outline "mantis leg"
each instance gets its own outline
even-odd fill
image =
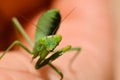
[[[74,61],[79,54],[81,49],[82,48],[76,47],[74,48],[72,48],[68,51],[77,51],[70,61],[69,66],[71,66]]]
[[[51,68],[53,69],[59,74],[61,78],[59,79],[62,80],[63,78],[63,73],[59,70],[51,63],[50,62],[48,63]]]
[[[35,66],[36,69],[38,69],[48,64],[49,63],[50,63],[62,55],[67,51],[71,49],[71,46],[67,46],[65,47],[60,50],[54,52],[52,53],[54,54],[49,57],[43,60],[40,59],[42,58],[39,58]]]
[[[72,71],[71,67],[72,65],[72,64],[78,55],[79,55],[81,48],[78,47],[72,48],[71,49],[66,47],[60,50],[55,53],[53,54],[56,54],[58,52],[60,57],[62,54],[59,53],[64,53],[70,51],[77,51],[70,61],[69,65],[69,69]],[[60,80],[64,79],[63,78],[63,73],[55,67],[52,63],[48,63],[50,67],[54,69],[60,76],[61,77]],[[53,57],[54,59],[54,56]],[[57,59],[57,56],[56,57]]]
[[[65,47],[60,50],[53,52],[55,53],[43,61],[41,61],[41,59],[38,60],[35,67],[37,68],[35,69],[38,69],[48,64],[51,68],[52,68],[59,74],[61,78],[59,79],[62,80],[63,78],[63,73],[54,66],[51,62],[53,61],[62,55],[66,52],[72,50],[78,50],[78,51],[74,58],[73,57],[73,61],[74,59],[77,55],[79,51],[79,48],[71,48],[71,46],[67,46]],[[39,62],[40,62],[40,63],[39,64]]]
[[[32,52],[25,46],[19,41],[17,40],[18,41],[14,41],[3,53],[0,57],[1,60],[2,58],[11,48],[17,44],[24,49],[29,53],[32,54]]]

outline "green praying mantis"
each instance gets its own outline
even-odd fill
[[[23,43],[22,45],[22,42],[18,40],[14,41],[3,53],[0,57],[1,60],[5,54],[15,45],[17,44],[18,45],[28,52],[29,54],[33,55],[32,60],[35,60],[33,59],[38,58],[37,63],[36,61],[35,68],[38,69],[39,69],[46,65],[48,65],[57,72],[60,76],[60,80],[64,79],[63,78],[63,73],[52,64],[52,62],[65,53],[65,52],[72,51],[76,50],[76,53],[71,60],[71,64],[72,63],[79,53],[81,48],[77,47],[73,48],[72,47],[71,45],[66,45],[68,46],[61,48],[63,49],[55,50],[55,49],[59,44],[62,39],[62,36],[61,35],[57,35],[56,33],[59,28],[61,20],[61,16],[59,10],[57,9],[51,9],[53,10],[49,10],[42,15],[39,20],[36,28],[35,38],[35,42],[34,45],[26,33],[17,19],[16,17],[12,18],[12,22],[13,22],[15,26],[20,32],[33,49],[32,51],[27,48]],[[51,54],[52,53],[54,54]]]

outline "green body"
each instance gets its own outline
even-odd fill
[[[31,51],[25,46],[21,43],[23,42],[17,40],[12,43],[4,52],[0,57],[1,60],[2,58],[13,46],[17,44],[24,49],[29,53],[33,55],[33,58],[31,59],[36,59],[34,58],[38,57],[38,59],[35,66],[36,69],[39,69],[44,66],[48,64],[51,68],[55,70],[61,77],[60,80],[64,79],[63,78],[63,76],[62,72],[57,69],[52,63],[52,61],[53,61],[62,55],[66,52],[72,50],[77,50],[77,52],[73,58],[72,57],[70,65],[72,63],[78,54],[80,50],[80,48],[79,47],[73,48],[69,45],[59,50],[54,50],[58,45],[62,39],[62,36],[60,35],[55,35],[57,31],[59,28],[60,23],[61,19],[61,14],[60,16],[59,10],[55,9],[52,10],[50,10],[43,14],[39,20],[37,26],[35,36],[35,43],[33,44],[30,39],[27,35],[26,32],[25,32],[17,19],[18,18],[12,18],[12,20],[15,26],[21,33],[29,44],[30,44],[32,48],[33,46],[33,50]],[[52,51],[53,54],[49,55]]]
[[[59,11],[57,9],[48,11],[44,14],[43,14],[39,21],[37,25],[37,27],[35,35],[35,44],[33,48],[33,53],[32,51],[33,55],[33,59],[37,57],[38,55],[40,58],[39,63],[43,62],[43,61],[50,52],[54,50],[61,40],[62,39],[61,35],[54,35],[58,29],[60,24],[61,18]],[[38,66],[36,64],[36,68],[39,69],[39,66],[38,68],[39,64]]]

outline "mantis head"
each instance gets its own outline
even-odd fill
[[[46,47],[47,50],[50,51],[54,50],[55,47],[56,49],[56,47],[62,39],[62,36],[60,35],[52,35],[50,36],[42,37],[40,40],[40,44],[41,44]]]

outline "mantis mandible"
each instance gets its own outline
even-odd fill
[[[27,48],[23,43],[22,45],[22,42],[18,40],[14,41],[4,52],[0,57],[1,60],[5,54],[15,45],[17,44],[18,45],[24,49],[30,54],[33,55],[32,60],[38,57],[38,59],[35,65],[35,68],[38,69],[42,68],[43,66],[48,65],[53,69],[59,74],[61,78],[59,79],[62,80],[63,78],[63,73],[52,64],[52,61],[56,60],[59,57],[65,53],[65,52],[74,50],[78,51],[76,53],[71,60],[71,62],[75,59],[80,51],[80,48],[78,47],[72,48],[72,46],[70,45],[66,45],[68,46],[61,48],[63,49],[55,50],[55,49],[59,44],[62,39],[62,36],[61,35],[57,35],[56,33],[59,28],[60,23],[61,21],[61,17],[60,13],[58,9],[51,9],[53,10],[49,10],[43,14],[39,20],[36,28],[35,39],[35,41],[34,45],[24,30],[19,22],[16,17],[14,17],[12,18],[12,22],[13,22],[15,26],[20,32],[33,49],[32,51]],[[53,53],[52,55],[48,55],[52,53]]]

